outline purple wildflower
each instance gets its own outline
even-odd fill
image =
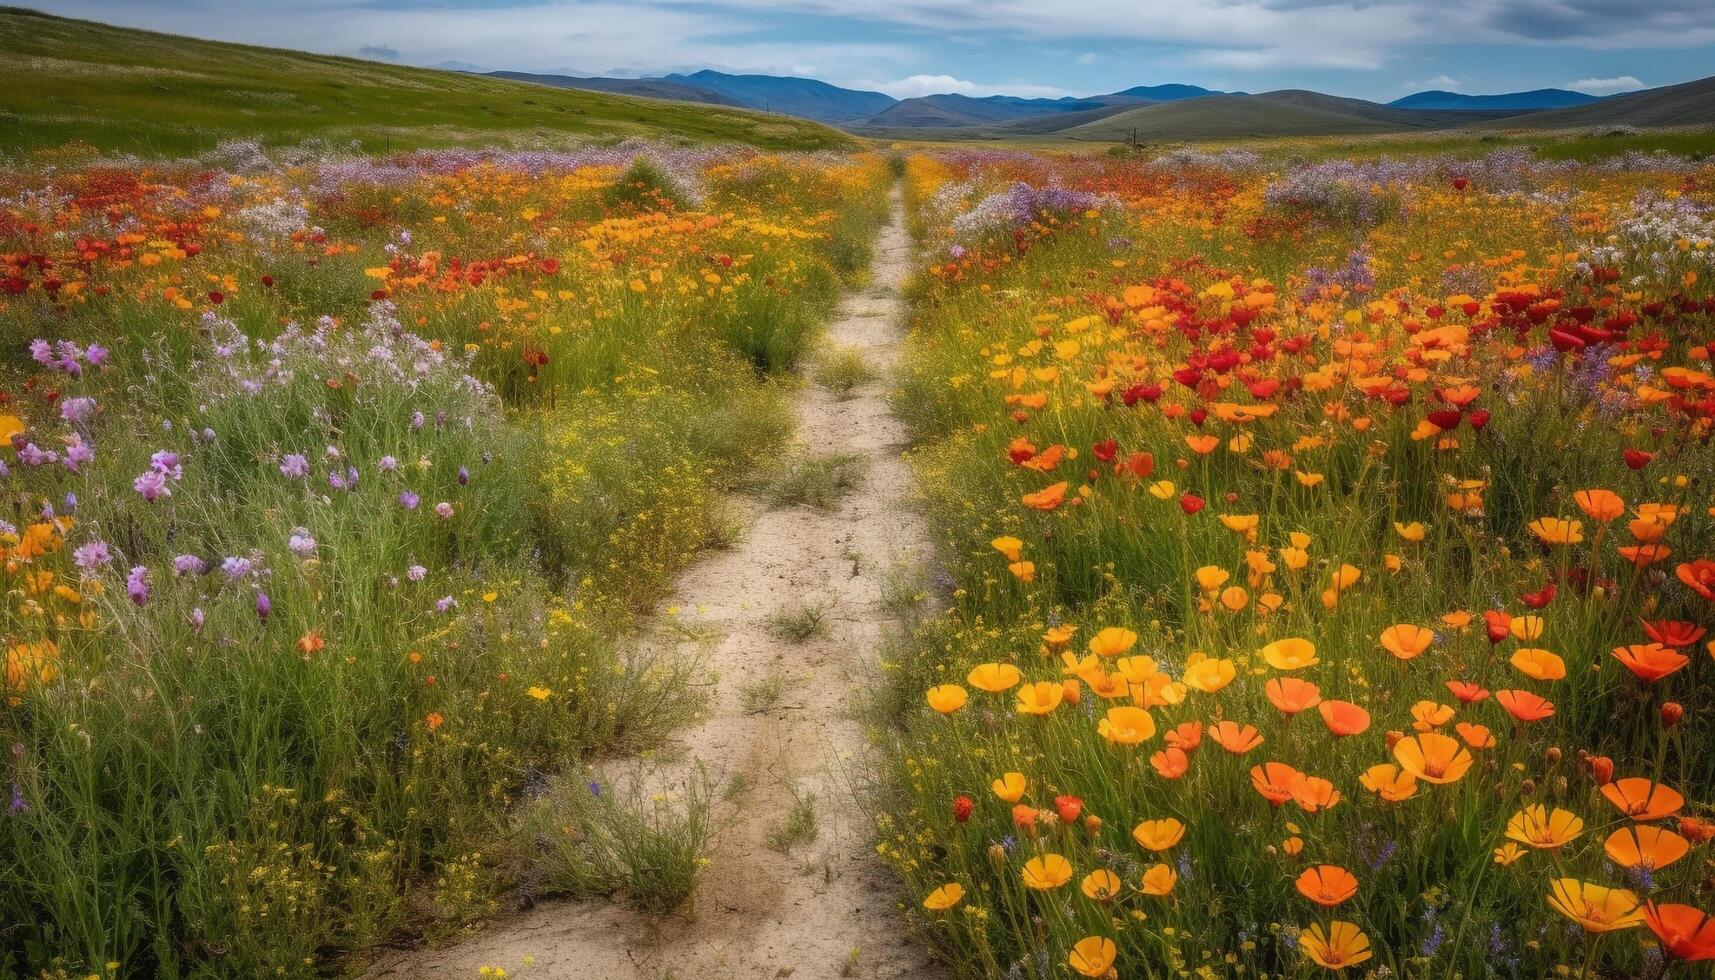
[[[106,542],[98,539],[89,541],[81,545],[73,551],[73,560],[78,568],[87,572],[106,566],[112,562],[113,558],[109,547]]]
[[[279,469],[283,476],[293,479],[303,479],[307,477],[309,472],[309,465],[306,457],[302,454],[294,453],[283,456]]]
[[[149,590],[145,580],[149,570],[146,566],[139,565],[132,568],[127,577],[127,592],[134,604],[140,607],[147,603],[149,596]]]

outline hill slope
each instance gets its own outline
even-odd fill
[[[238,137],[288,144],[313,136],[342,143],[355,140],[369,151],[427,146],[536,142],[567,136],[600,139],[646,136],[698,141],[741,142],[769,148],[812,149],[850,145],[848,136],[816,123],[718,106],[667,103],[592,92],[556,89],[485,77],[210,41],[115,27],[14,8],[0,11],[0,154],[82,141],[102,149],[149,154],[192,153]]]
[[[841,88],[819,80],[786,76],[756,75],[735,75],[705,69],[691,74],[670,74],[657,80],[714,92],[751,108],[801,117],[835,125],[861,121],[892,106],[896,100],[882,93]]]
[[[639,97],[744,108],[742,103],[715,92],[656,79],[630,78],[589,77],[510,71],[490,71],[482,74],[492,77],[569,89],[603,92]]]
[[[1597,97],[1574,91],[1550,88],[1519,92],[1489,95],[1470,95],[1440,90],[1421,91],[1388,103],[1390,107],[1412,109],[1466,110],[1497,109],[1530,110],[1560,108],[1587,104],[1598,100]]]
[[[1715,124],[1715,75],[1701,80],[1609,97],[1585,105],[1545,111],[1487,126],[1547,129],[1621,125],[1646,127]]]
[[[978,126],[1062,113],[1104,108],[1107,104],[1095,99],[1032,99],[1004,96],[973,97],[956,94],[942,94],[904,100],[869,118],[863,125],[876,128],[916,128]],[[1126,98],[1123,102],[1140,104],[1142,100]]]
[[[1070,138],[1092,140],[1121,140],[1133,135],[1147,139],[1209,139],[1265,136],[1354,135],[1455,127],[1512,113],[1508,111],[1489,112],[1397,109],[1361,100],[1336,97],[1300,90],[1285,90],[1254,95],[1222,95],[1143,106],[1063,131]]]

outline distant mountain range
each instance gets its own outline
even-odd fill
[[[1598,101],[1598,97],[1574,91],[1553,88],[1495,95],[1473,95],[1437,90],[1419,92],[1388,103],[1391,107],[1407,109],[1438,110],[1533,110],[1563,108]]]
[[[488,75],[552,86],[762,110],[815,120],[864,135],[900,138],[975,139],[1050,137],[1094,141],[1137,139],[1181,140],[1288,135],[1348,135],[1485,126],[1541,128],[1623,124],[1649,126],[1715,123],[1715,78],[1602,98],[1561,88],[1489,95],[1472,95],[1436,90],[1419,92],[1385,104],[1301,90],[1285,90],[1255,94],[1217,91],[1186,84],[1141,85],[1093,97],[1035,98],[941,94],[899,100],[884,93],[843,88],[816,79],[703,70],[651,78],[592,77],[500,71]]]

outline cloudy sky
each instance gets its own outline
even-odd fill
[[[706,3],[626,0],[32,0],[50,12],[184,34],[420,65],[447,64],[560,73],[635,75],[710,67],[731,71],[805,75],[903,97],[947,91],[971,94],[1089,95],[1141,84],[1188,82],[1228,90],[1303,88],[1386,101],[1425,87],[1480,94],[1555,86],[1605,94],[1688,80],[1715,72],[1715,0],[724,0]]]

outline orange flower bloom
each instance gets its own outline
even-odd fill
[[[1625,501],[1617,494],[1607,489],[1588,489],[1576,492],[1573,499],[1586,516],[1601,523],[1608,523],[1625,514]]]
[[[1307,813],[1314,813],[1331,808],[1337,804],[1342,797],[1331,781],[1321,777],[1300,774],[1291,785],[1292,798],[1297,805]]]
[[[1621,867],[1652,872],[1665,867],[1685,856],[1689,851],[1691,842],[1673,831],[1647,824],[1625,826],[1613,832],[1604,843],[1604,850],[1608,857]]]
[[[1199,721],[1188,721],[1180,724],[1165,737],[1168,745],[1181,749],[1187,753],[1194,751],[1200,744],[1203,731],[1203,724]]]
[[[1577,922],[1588,931],[1598,933],[1635,927],[1644,920],[1636,895],[1628,890],[1607,887],[1571,878],[1562,878],[1554,881],[1548,899],[1549,903],[1556,911]]]
[[[1472,756],[1456,739],[1438,733],[1431,732],[1401,739],[1393,748],[1393,753],[1401,768],[1428,782],[1440,784],[1452,783],[1462,777],[1473,764]]]
[[[1679,564],[1676,569],[1677,578],[1707,600],[1715,601],[1715,562],[1702,557],[1692,562]]]
[[[1315,963],[1332,970],[1341,970],[1368,960],[1372,955],[1368,938],[1356,924],[1334,920],[1325,929],[1319,922],[1301,931],[1298,945]]]
[[[1527,723],[1541,720],[1554,715],[1554,705],[1549,701],[1531,692],[1522,690],[1503,690],[1496,693],[1496,700],[1518,721]]]
[[[1328,730],[1335,736],[1350,736],[1360,734],[1369,728],[1371,721],[1369,713],[1363,707],[1351,702],[1330,699],[1322,701],[1319,706],[1319,712]]]
[[[1433,632],[1426,628],[1410,624],[1400,624],[1389,627],[1381,633],[1380,640],[1382,647],[1399,659],[1410,660],[1424,652],[1432,644],[1434,637]]]
[[[1162,777],[1168,779],[1177,779],[1185,775],[1189,767],[1189,756],[1177,746],[1171,746],[1161,751],[1151,754],[1150,763]]]
[[[1383,763],[1372,766],[1360,775],[1360,784],[1387,802],[1398,802],[1412,797],[1416,791],[1416,778],[1412,773],[1400,769],[1393,764]]]
[[[1358,889],[1358,879],[1347,870],[1337,865],[1319,865],[1305,870],[1296,880],[1295,884],[1301,895],[1323,907],[1334,907],[1353,897]]]
[[[1261,795],[1274,807],[1279,807],[1293,796],[1292,784],[1303,776],[1298,770],[1282,762],[1268,762],[1251,768],[1250,774],[1253,787]]]
[[[1171,848],[1182,840],[1185,832],[1185,826],[1175,818],[1160,819],[1143,821],[1134,828],[1131,836],[1143,847],[1152,851],[1160,852]]]
[[[1635,644],[1615,649],[1612,654],[1639,678],[1647,682],[1654,683],[1684,667],[1689,663],[1689,658],[1659,643]]]
[[[1021,503],[1030,508],[1045,511],[1052,511],[1061,505],[1064,501],[1069,485],[1068,481],[1061,481],[1039,491],[1024,494],[1021,499]]]
[[[1272,704],[1285,715],[1290,717],[1321,703],[1319,688],[1313,683],[1296,677],[1272,678],[1265,686],[1265,693]]]
[[[1681,904],[1658,905],[1651,901],[1644,906],[1643,913],[1645,923],[1659,939],[1666,954],[1676,959],[1691,962],[1715,959],[1715,919],[1695,907]]]
[[[1642,777],[1629,777],[1608,782],[1601,787],[1602,794],[1621,811],[1636,821],[1650,821],[1673,815],[1679,811],[1685,802],[1683,796],[1671,788]]]
[[[1262,744],[1263,738],[1252,725],[1242,725],[1230,720],[1223,720],[1211,728],[1211,736],[1222,748],[1231,753],[1241,755],[1249,752]]]

